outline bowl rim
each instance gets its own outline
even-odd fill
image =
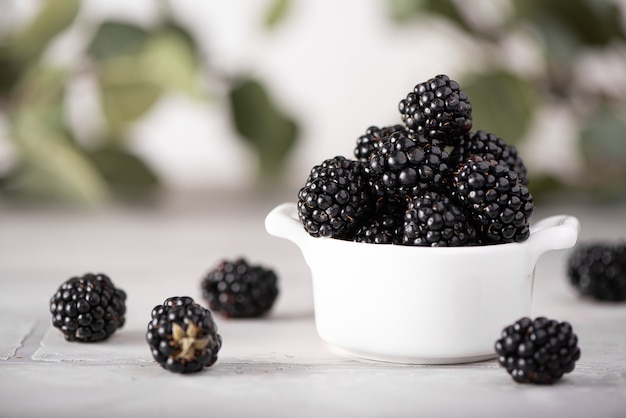
[[[388,252],[397,256],[404,253],[408,256],[413,256],[427,254],[452,256],[491,253],[530,252],[536,257],[549,250],[570,248],[575,244],[580,228],[579,221],[572,215],[554,215],[542,219],[529,225],[530,231],[529,237],[524,241],[507,243],[466,246],[446,247],[421,246],[394,244],[380,244],[354,241],[330,237],[314,237],[306,231],[298,216],[296,202],[285,202],[275,207],[265,218],[266,229],[270,234],[290,240],[300,246],[332,248],[338,251],[369,251]]]

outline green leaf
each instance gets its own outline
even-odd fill
[[[569,61],[585,47],[600,47],[605,46],[616,40],[625,38],[624,31],[621,23],[619,10],[616,4],[610,1],[582,0],[544,0],[540,1],[514,0],[515,17],[520,20],[528,22],[541,34],[549,54],[563,61]]]
[[[170,33],[175,36],[181,39],[182,42],[186,44],[189,49],[193,51],[194,56],[198,57],[200,53],[200,48],[197,41],[192,33],[188,29],[188,28],[171,19],[168,19],[159,26],[158,32]]]
[[[291,0],[273,0],[270,6],[267,10],[264,21],[264,26],[268,29],[273,29],[284,20],[288,13],[292,5]]]
[[[99,82],[101,102],[104,115],[114,136],[118,134],[127,127],[129,123],[133,122],[142,116],[156,103],[162,91],[162,87],[147,79],[142,69],[143,62],[141,56],[128,54],[116,56],[102,62],[99,72]]]
[[[39,3],[42,5],[32,22],[22,31],[18,33],[14,40],[14,52],[16,56],[23,61],[28,61],[38,58],[53,38],[71,25],[77,15],[80,8],[80,0],[47,0]]]
[[[108,189],[105,183],[97,171],[64,133],[46,124],[44,120],[39,117],[38,113],[22,107],[11,119],[11,137],[19,151],[21,165],[19,169],[10,181],[9,186],[15,193],[31,197],[37,197],[49,200],[59,200],[96,205],[102,204],[108,197]]]
[[[118,21],[108,21],[101,24],[98,29],[88,48],[87,52],[95,59],[100,61],[109,59],[117,55],[137,52],[141,47],[148,36],[148,32],[139,26],[130,23]]]
[[[237,130],[243,139],[254,148],[259,159],[261,174],[267,177],[271,177],[279,173],[289,152],[295,144],[299,131],[297,123],[290,117],[283,114],[275,105],[263,85],[254,79],[245,79],[232,86],[229,95],[233,121]]]
[[[100,37],[95,38],[100,40],[93,44],[93,53],[100,57],[98,75],[103,112],[114,137],[122,137],[118,134],[131,123],[142,117],[156,103],[164,90],[178,90],[195,97],[201,95],[198,87],[199,73],[199,60],[195,46],[185,34],[174,26],[167,24],[148,34],[132,26],[118,24],[103,26]],[[110,36],[115,27],[123,28],[123,42],[117,43],[113,42],[115,36]],[[110,49],[115,46],[120,46],[117,50]],[[107,46],[111,40],[111,48]]]
[[[34,112],[40,112],[40,117],[44,117],[45,112],[46,123],[58,127],[64,124],[63,105],[65,98],[65,90],[69,77],[69,72],[64,69],[54,68],[36,65],[38,66],[32,66],[28,72],[24,73],[20,82],[16,87],[16,93],[13,98],[12,109],[19,108],[28,108]]]
[[[482,36],[481,32],[475,30],[469,23],[465,16],[456,5],[453,0],[388,0],[389,13],[392,19],[398,23],[407,23],[417,18],[425,18],[429,16],[437,15],[449,21],[464,31],[477,36]]]
[[[536,87],[531,83],[511,73],[500,71],[480,74],[473,77],[462,84],[463,89],[469,97],[472,107],[473,130],[476,131],[481,129],[492,133],[504,139],[511,144],[517,144],[526,133],[533,116],[533,112],[539,99],[539,94]]]
[[[118,133],[127,127],[129,123],[134,122],[142,116],[150,109],[160,96],[161,90],[158,86],[152,83],[139,81],[125,84],[106,84],[102,86],[101,97],[104,115],[113,133]]]
[[[607,196],[617,196],[622,197],[626,195],[626,110],[605,103],[597,109],[582,129],[580,139],[580,150],[585,162],[585,180],[589,189]]]
[[[437,14],[447,19],[458,26],[458,27],[471,34],[479,35],[480,34],[475,32],[464,16],[457,7],[454,1],[450,0],[425,0],[423,9],[431,13]]]
[[[24,69],[24,65],[16,59],[12,54],[10,47],[6,45],[0,45],[0,97],[9,94],[17,83]]]
[[[391,19],[398,23],[404,24],[414,19],[424,7],[422,0],[387,0],[388,13]]]
[[[532,194],[535,204],[545,201],[548,205],[551,202],[558,202],[564,195],[573,193],[573,191],[569,189],[568,185],[564,184],[562,180],[555,176],[541,173],[541,174],[530,176],[529,190]]]
[[[145,80],[166,89],[172,89],[180,91],[192,96],[199,96],[198,81],[198,73],[199,63],[197,52],[187,38],[178,31],[164,28],[147,39],[144,47],[138,56],[141,73]]]
[[[115,189],[134,189],[145,189],[157,185],[159,182],[157,175],[141,160],[136,156],[129,153],[121,149],[113,148],[106,148],[89,152],[88,156],[105,180]]]
[[[298,133],[298,126],[295,121],[287,117],[280,116],[274,122],[271,134],[261,137],[257,148],[261,164],[261,173],[269,178],[274,177],[280,173],[289,154],[295,144]]]

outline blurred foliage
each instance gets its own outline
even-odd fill
[[[574,117],[583,167],[579,177],[574,183],[555,178],[552,173],[531,173],[530,189],[537,198],[555,192],[590,196],[594,198],[623,199],[626,195],[626,91],[607,91],[600,86],[582,85],[580,66],[584,58],[593,54],[595,60],[613,54],[623,61],[622,72],[626,66],[626,28],[618,4],[610,0],[504,0],[497,2],[465,2],[458,0],[388,0],[389,16],[399,24],[420,24],[432,18],[447,22],[475,45],[483,62],[480,69],[456,75],[473,104],[474,127],[490,131],[519,147],[522,140],[527,139],[529,130],[538,112],[549,106],[567,109]],[[505,51],[511,36],[521,36],[530,39],[540,53],[543,62],[530,74],[518,71],[507,62]],[[479,19],[483,14],[480,8],[489,6],[499,9],[499,19],[486,21]],[[555,160],[555,165],[564,163]]]
[[[298,132],[298,126],[294,121],[280,111],[262,84],[254,80],[246,79],[234,85],[229,95],[232,114],[239,133],[256,151],[259,157],[262,172],[275,174],[280,170],[282,161],[286,158],[289,151],[293,146],[296,140]]]
[[[291,0],[273,0],[271,7],[267,11],[264,22],[266,27],[270,29],[275,27],[283,21],[288,14],[291,6]]]
[[[8,196],[100,204],[115,196],[145,196],[144,192],[154,190],[160,183],[158,175],[140,158],[128,150],[129,129],[144,117],[164,95],[170,92],[182,93],[194,99],[225,101],[232,112],[233,129],[259,158],[259,178],[270,178],[279,174],[297,138],[299,124],[276,105],[267,86],[245,74],[225,74],[218,68],[208,67],[218,59],[209,60],[192,32],[174,19],[168,2],[160,2],[161,20],[151,28],[129,22],[109,20],[100,23],[91,39],[87,39],[83,54],[65,69],[50,65],[45,58],[53,40],[62,33],[79,24],[81,0],[47,0],[42,2],[33,19],[24,27],[0,31],[0,116],[8,126],[8,137],[15,145],[18,160],[12,170],[0,179],[0,192]],[[67,88],[77,74],[90,76],[97,84],[104,127],[93,140],[78,141],[66,116]],[[260,24],[269,31],[287,16],[290,0],[274,0]],[[218,90],[227,92],[222,97],[215,97],[206,90],[219,84]]]

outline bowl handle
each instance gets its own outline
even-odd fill
[[[541,220],[531,227],[530,235],[527,241],[530,247],[532,255],[535,261],[544,253],[551,250],[567,249],[573,247],[576,243],[580,230],[580,224],[578,219],[572,216],[564,215],[556,215]]]
[[[309,236],[298,218],[296,204],[292,202],[287,202],[279,205],[269,212],[265,219],[265,227],[267,232],[272,235],[290,240],[300,245],[305,237]]]

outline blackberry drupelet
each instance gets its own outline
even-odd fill
[[[392,126],[384,127],[380,128],[376,126],[372,126],[367,129],[365,134],[359,137],[356,142],[356,146],[354,150],[354,154],[358,161],[364,162],[364,163],[368,161],[370,156],[375,149],[379,148],[382,143],[382,141],[395,131],[404,131],[405,127],[402,125],[394,125]]]
[[[572,253],[568,259],[567,265],[569,280],[581,295],[604,301],[626,301],[626,242],[596,242],[579,245]]]
[[[405,214],[403,228],[403,244],[410,245],[440,247],[465,246],[474,244],[476,237],[475,229],[469,222],[463,210],[446,196],[435,192],[428,192],[410,200]]]
[[[164,368],[172,372],[183,373],[197,372],[214,364],[217,360],[222,341],[210,311],[197,303],[191,297],[172,297],[165,300],[162,305],[157,305],[152,311],[151,320],[148,324],[146,338],[151,350],[154,359]]]
[[[279,291],[277,284],[278,278],[274,271],[260,266],[249,264],[243,257],[233,261],[223,260],[213,269],[207,273],[201,284],[203,296],[207,301],[211,310],[227,317],[239,318],[246,317],[258,317],[269,311],[277,298]]]
[[[408,94],[406,98],[400,101],[399,108],[402,118],[407,128],[431,139],[438,139],[448,145],[454,145],[460,136],[470,131],[472,124],[472,108],[468,97],[456,81],[452,80],[446,75],[439,75],[429,80],[416,85],[413,91]]]
[[[478,229],[479,241],[485,244],[493,244],[525,241],[529,235],[529,219],[533,211],[533,199],[526,186],[521,183],[516,173],[505,164],[492,159],[485,159],[474,155],[469,157],[467,161],[458,166],[453,177],[452,195],[466,211]]]
[[[371,195],[366,174],[362,162],[347,159],[341,155],[326,160],[321,164],[313,167],[303,187],[299,190],[297,207],[299,217],[305,229],[313,237],[332,237],[342,239],[352,239],[354,233],[359,226],[361,221],[367,218],[373,210],[374,201]]]
[[[376,212],[370,219],[362,224],[355,234],[354,241],[359,242],[382,244],[402,244],[402,235],[403,217],[406,205],[405,199],[400,202],[395,202],[385,201],[385,203],[380,203]]]
[[[485,159],[495,159],[499,161],[503,161],[511,170],[515,171],[523,185],[528,185],[528,180],[527,169],[517,150],[514,146],[507,144],[505,140],[491,133],[480,130],[473,133],[469,133],[461,137],[450,153],[449,165],[453,167],[463,162],[472,155],[478,155]]]
[[[437,140],[428,140],[419,134],[397,131],[386,138],[378,149],[374,150],[366,167],[366,171],[370,176],[369,180],[375,197],[379,199],[384,198],[401,202],[406,196],[416,196],[426,191],[438,191],[443,185],[444,179],[450,174],[447,164],[448,154]]]
[[[516,382],[523,383],[551,384],[559,380],[566,373],[574,371],[576,361],[580,358],[580,350],[578,346],[578,339],[570,324],[566,322],[560,322],[543,317],[539,317],[533,320],[525,317],[504,328],[500,339],[495,342],[495,349],[498,355],[498,362],[503,366]]]
[[[126,295],[124,291],[115,287],[110,278],[103,274],[93,274],[89,273],[82,276],[72,277],[62,284],[50,300],[50,308],[53,326],[61,330],[67,341],[94,342],[107,339],[118,329],[124,325],[126,308],[125,303]]]

